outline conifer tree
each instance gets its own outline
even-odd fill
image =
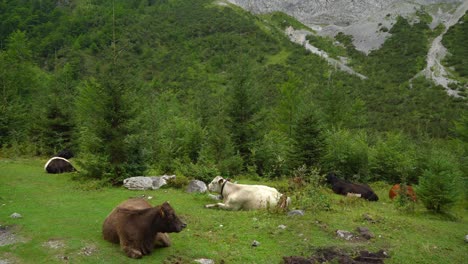
[[[143,141],[143,136],[139,129],[138,124],[140,113],[137,103],[136,88],[139,84],[131,77],[135,75],[119,61],[114,59],[109,65],[101,65],[97,78],[92,78],[79,87],[79,92],[76,107],[79,131],[79,143],[82,162],[81,166],[86,176],[107,180],[114,184],[121,183],[122,179],[130,176],[141,175],[147,167],[143,155],[145,148]]]
[[[294,132],[293,137],[295,144],[295,161],[299,164],[294,164],[297,166],[305,165],[308,167],[310,167],[318,164],[324,150],[325,145],[324,141],[323,128],[320,120],[317,113],[313,111],[308,111],[301,114],[301,116],[297,119]]]

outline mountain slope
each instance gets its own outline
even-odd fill
[[[417,23],[421,19],[417,13],[427,12],[432,18],[427,21],[432,29],[440,25],[445,26],[445,30],[432,41],[427,57],[427,63],[425,71],[425,76],[446,89],[449,95],[458,96],[458,92],[449,88],[449,84],[457,82],[448,77],[448,72],[441,63],[445,55],[445,49],[441,43],[443,36],[447,30],[457,22],[468,9],[468,2],[454,0],[414,1],[403,1],[399,0],[385,1],[368,0],[364,1],[266,1],[259,0],[255,1],[232,0],[231,2],[255,13],[263,13],[279,11],[289,14],[316,31],[318,35],[335,37],[340,32],[351,36],[355,48],[368,54],[373,50],[379,49],[382,45],[391,35],[389,31],[396,22],[397,16],[403,16],[413,23]],[[343,70],[347,67],[342,65]]]
[[[144,163],[157,172],[176,172],[205,179],[218,174],[232,175],[250,173],[270,177],[292,174],[300,160],[314,160],[314,166],[329,169],[335,167],[332,149],[322,150],[327,157],[306,157],[300,143],[303,138],[326,140],[344,136],[339,142],[350,145],[350,151],[367,151],[393,133],[402,133],[410,142],[435,138],[444,142],[455,136],[452,127],[466,109],[465,100],[447,97],[441,88],[421,78],[415,78],[411,89],[408,80],[424,68],[429,39],[433,33],[425,21],[413,23],[400,17],[389,31],[391,35],[379,50],[373,50],[368,56],[356,50],[350,37],[342,34],[337,37],[342,46],[337,46],[329,39],[307,36],[307,41],[327,51],[331,58],[348,57],[348,63],[358,73],[365,75],[367,79],[340,71],[321,57],[290,41],[283,31],[290,26],[307,28],[294,19],[283,14],[255,15],[235,6],[206,0],[136,1],[44,1],[3,1],[0,6],[1,42],[5,43],[0,52],[0,81],[4,100],[0,101],[0,143],[6,152],[45,155],[52,155],[62,148],[68,147],[78,151],[93,177],[111,177],[114,184],[127,174],[134,174],[142,170]],[[347,176],[371,179],[368,159],[359,157],[359,162],[350,161]],[[419,172],[405,172],[416,178]],[[312,142],[322,147],[324,142]]]

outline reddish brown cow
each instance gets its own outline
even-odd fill
[[[103,235],[104,239],[113,243],[119,243],[122,249],[128,257],[135,258],[140,258],[151,253],[155,247],[167,247],[171,245],[169,237],[167,233],[178,232],[182,231],[186,226],[178,217],[175,213],[174,209],[166,202],[161,205],[153,207],[145,200],[140,198],[132,198],[120,204],[108,215],[103,224]]]
[[[400,188],[400,184],[396,184],[390,189],[389,193],[389,197],[392,201],[397,195],[399,195],[401,191]],[[406,188],[406,193],[409,198],[415,202],[417,201],[416,195],[412,187],[412,186],[407,185]]]

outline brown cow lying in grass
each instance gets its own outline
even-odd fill
[[[119,243],[122,249],[128,257],[135,258],[140,258],[151,253],[155,247],[167,247],[171,245],[169,237],[166,233],[179,232],[187,225],[181,221],[175,213],[174,209],[166,202],[159,206],[152,207],[146,200],[139,198],[132,198],[120,204],[108,215],[103,224],[103,235],[104,239],[113,243]]]

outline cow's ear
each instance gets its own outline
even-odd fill
[[[165,213],[163,208],[161,206],[160,211],[161,218],[162,216],[164,218],[165,217]]]
[[[220,184],[222,184],[224,180],[222,177],[218,182]]]

